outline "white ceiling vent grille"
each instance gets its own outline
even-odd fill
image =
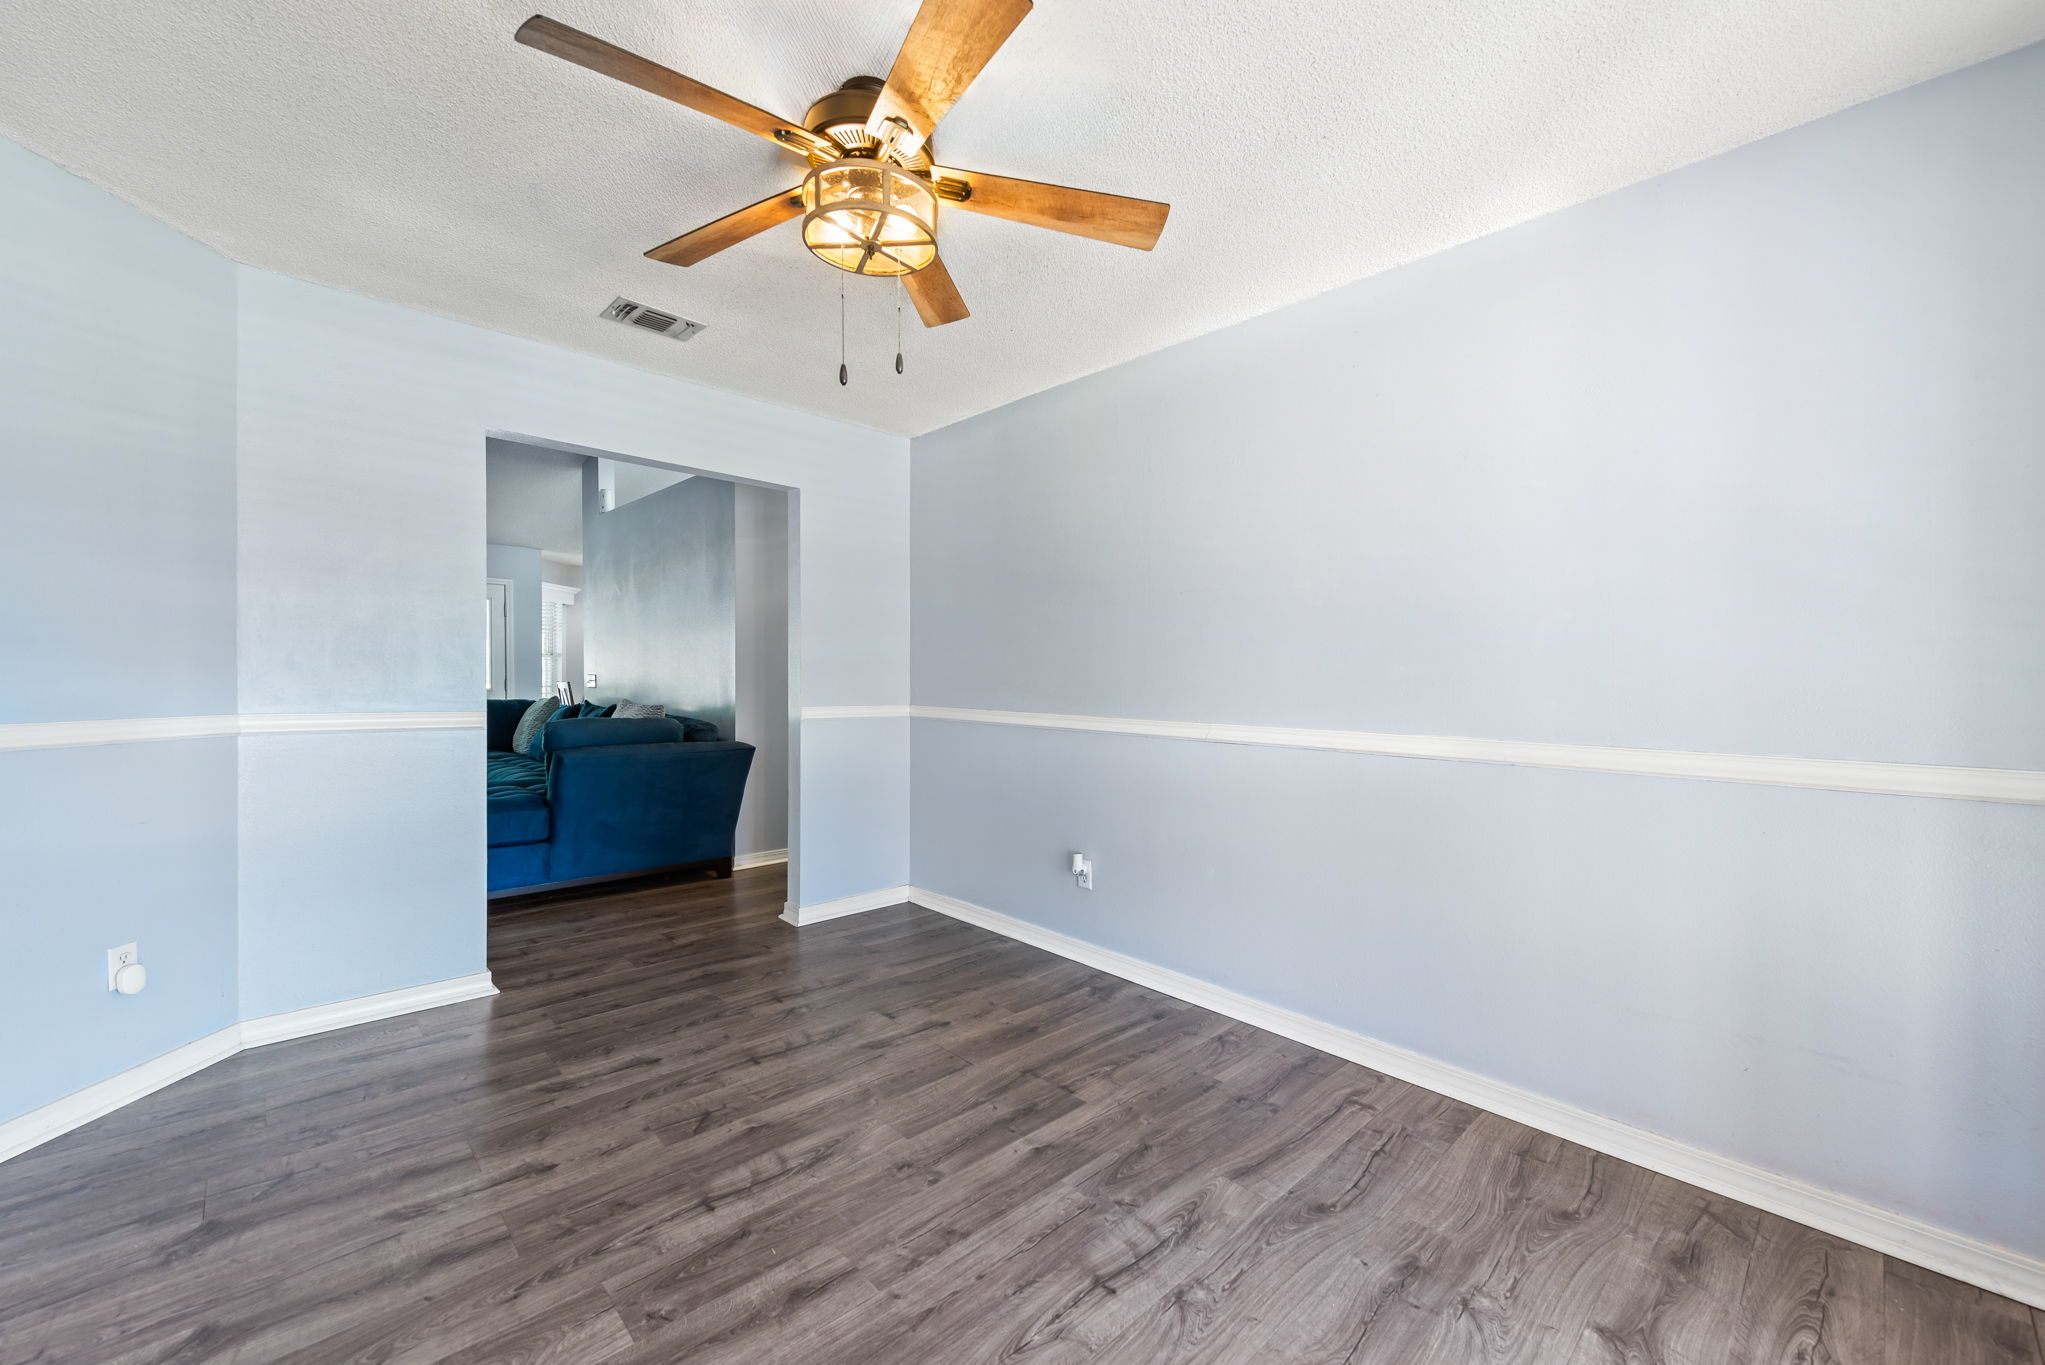
[[[648,330],[677,341],[686,341],[704,329],[704,324],[683,318],[620,297],[615,299],[602,312],[602,317]]]

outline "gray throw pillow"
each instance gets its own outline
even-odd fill
[[[541,741],[544,726],[563,705],[557,697],[541,698],[531,704],[521,716],[513,735],[511,747],[513,751],[534,758],[543,757]]]
[[[614,713],[614,718],[644,718],[665,716],[664,704],[646,704],[623,700],[618,703]]]

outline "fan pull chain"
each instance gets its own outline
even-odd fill
[[[841,291],[841,325],[840,350],[841,360],[838,375],[841,386],[847,386],[849,382],[849,372],[846,362],[846,309],[844,276],[841,271],[840,277]]]
[[[897,351],[894,364],[897,375],[904,373],[904,359],[902,345],[902,304],[906,289],[906,277],[898,277],[898,291],[896,312],[897,330]]]

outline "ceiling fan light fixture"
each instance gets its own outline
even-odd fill
[[[851,273],[872,276],[902,276],[924,269],[937,258],[935,220],[937,196],[930,182],[893,163],[864,157],[848,157],[815,166],[803,181],[803,240],[809,250],[827,263]]]
[[[812,166],[803,182],[680,235],[644,253],[652,260],[687,268],[800,215],[806,247],[821,260],[848,273],[898,278],[926,328],[957,322],[972,315],[936,246],[936,204],[940,197],[967,211],[1147,251],[1156,244],[1170,209],[1169,204],[939,166],[930,140],[937,126],[1031,9],[1033,0],[923,0],[886,77],[854,76],[816,101],[800,125],[559,21],[535,14],[517,28],[516,41],[771,141]]]

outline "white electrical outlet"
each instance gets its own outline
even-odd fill
[[[1093,890],[1093,867],[1090,859],[1086,854],[1074,852],[1071,861],[1071,869],[1079,889]]]
[[[122,968],[138,964],[139,952],[136,943],[130,943],[119,947],[108,949],[107,956],[108,989],[116,992],[119,988],[117,981],[118,975]]]

